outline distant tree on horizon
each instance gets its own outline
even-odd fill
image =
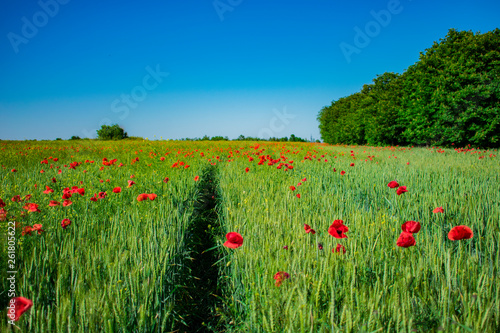
[[[118,126],[118,124],[114,124],[110,126],[106,125],[102,125],[101,129],[97,130],[98,139],[103,140],[119,140],[127,138],[128,136],[124,129]]]

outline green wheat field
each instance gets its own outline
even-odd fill
[[[500,332],[499,234],[500,230],[500,165],[497,151],[470,148],[337,146],[307,143],[151,141],[143,140],[99,141],[0,141],[0,200],[2,278],[0,331],[5,332],[439,332]],[[7,312],[11,271],[15,272],[15,296],[32,300],[33,306],[11,325]],[[404,222],[419,221],[421,230],[412,234],[416,244],[406,247],[397,245]],[[450,240],[449,233],[456,226],[466,226],[474,233],[470,239]],[[335,220],[342,220],[347,229],[345,238],[332,237],[329,228]],[[234,249],[223,245],[229,232],[241,234],[244,243]],[[15,252],[8,251],[9,222],[15,222]],[[392,180],[407,188],[403,194],[388,185]]]

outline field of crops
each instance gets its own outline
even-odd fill
[[[469,148],[445,149],[435,148],[343,146],[303,143],[150,141],[125,140],[115,141],[82,140],[46,142],[0,142],[0,203],[2,282],[0,331],[25,332],[365,332],[500,332],[500,286],[498,282],[500,253],[500,165],[497,151]],[[8,310],[14,289],[17,311]]]

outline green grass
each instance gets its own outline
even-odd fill
[[[7,204],[5,210],[23,226],[41,223],[45,232],[40,235],[21,236],[22,227],[17,230],[17,295],[33,300],[33,308],[16,323],[25,331],[139,332],[166,331],[290,332],[479,332],[494,332],[500,330],[500,288],[497,280],[499,264],[500,168],[496,151],[479,152],[397,147],[354,147],[296,143],[206,142],[169,142],[131,141],[125,142],[1,142],[0,196]],[[402,248],[395,246],[403,223],[411,219],[422,224],[414,247]],[[49,200],[61,200],[62,188],[76,186],[85,187],[85,196],[73,194],[71,207],[48,207]],[[467,225],[475,232],[472,239],[452,242],[447,237],[449,230],[456,225]],[[30,201],[38,203],[41,212],[21,215],[23,205],[9,200],[14,196],[32,194]],[[348,238],[336,239],[328,234],[328,228],[335,219],[342,219],[348,228]],[[231,231],[240,232],[244,238],[243,246],[236,249],[223,248],[224,234]],[[257,165],[262,154],[286,162],[293,159],[293,169],[277,168],[280,163]],[[191,258],[207,261],[205,277],[194,270]],[[399,196],[386,183],[395,179],[409,191]],[[291,274],[280,287],[275,286],[273,277],[279,270]],[[139,193],[157,193],[156,201],[137,202]],[[115,165],[102,168],[102,157],[119,159]],[[107,198],[93,202],[89,198],[100,191],[107,191]],[[66,217],[73,222],[67,229],[61,229],[60,223]],[[338,244],[345,246],[346,254],[331,252]],[[63,166],[74,161],[84,162],[73,170]],[[218,271],[218,285],[198,281],[213,279]],[[304,224],[310,225],[317,234],[305,234]],[[9,299],[4,291],[0,296],[0,301],[5,307]],[[39,163],[50,156],[59,158],[59,162]],[[127,189],[127,181],[133,173],[135,185]],[[171,166],[180,161],[190,164],[189,168]],[[56,190],[51,194],[44,194],[45,184]],[[444,214],[431,213],[438,206],[444,207]],[[111,192],[115,186],[122,186],[121,194]],[[6,246],[2,242],[1,258],[6,256]],[[202,248],[206,246],[210,256],[204,258]],[[0,325],[9,327],[4,314]],[[206,288],[199,293],[193,292],[198,286]],[[205,204],[214,195],[214,203]],[[2,234],[6,229],[6,220],[2,225]],[[8,283],[2,277],[3,290]]]

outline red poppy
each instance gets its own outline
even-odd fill
[[[11,172],[17,172],[17,170],[16,169],[12,169]]]
[[[52,207],[60,205],[60,203],[56,201],[51,200],[49,203],[49,207]]]
[[[315,234],[315,230],[311,228],[308,224],[304,224],[304,229],[306,233],[308,233]]]
[[[42,229],[42,224],[34,224],[32,228],[32,231],[37,231],[39,235],[40,234],[45,231],[43,230]]]
[[[28,226],[25,226],[23,229],[22,233],[20,234],[23,236],[25,236],[27,234],[31,235],[32,230],[33,231],[32,227]]]
[[[245,167],[245,172],[247,172],[248,173],[250,169],[247,167],[246,169]]]
[[[53,177],[52,180],[53,183],[56,183],[57,181],[55,177]]]
[[[165,178],[163,181],[164,183],[168,183],[169,179],[170,178],[166,177]]]
[[[340,244],[337,244],[336,248],[331,250],[333,251],[331,252],[334,252],[341,253],[341,252],[345,254],[346,252],[346,250],[344,246]]]
[[[26,196],[25,194],[24,200],[27,201],[33,196],[31,194],[27,194]]]
[[[392,189],[393,188],[399,187],[399,183],[398,185],[397,181],[390,181],[387,186]]]
[[[83,196],[85,193],[85,189],[84,188],[80,188],[76,190],[76,192]]]
[[[243,245],[243,239],[242,235],[236,232],[230,232],[226,234],[226,238],[227,240],[223,245],[229,248],[237,248]]]
[[[48,186],[46,186],[46,190],[42,192],[45,194],[53,193],[55,191]]]
[[[6,206],[5,202],[0,198],[0,208],[2,208]]]
[[[415,239],[412,233],[406,232],[403,231],[400,235],[397,241],[397,246],[406,248],[412,246],[414,246],[416,243]]]
[[[296,195],[298,199],[299,198],[300,200],[301,196],[300,193]]]
[[[286,245],[282,247],[284,248],[282,249],[288,250],[288,246]]]
[[[434,209],[433,212],[434,213],[444,213],[444,209],[442,207],[438,207]]]
[[[194,179],[194,181],[198,181],[199,180],[199,176],[195,176]]]
[[[62,228],[64,229],[71,224],[71,221],[68,219],[63,219],[61,223]]]
[[[97,199],[97,194],[94,194],[94,196],[90,198],[91,201],[95,202],[99,199]]]
[[[5,209],[1,208],[0,211],[0,221],[2,221],[6,220],[7,216],[7,211]]]
[[[14,321],[18,321],[21,315],[32,307],[33,303],[32,301],[26,298],[22,297],[16,297],[11,299],[9,303],[7,316],[12,320]]]
[[[113,190],[114,193],[120,193],[121,191],[121,187],[115,187]]]
[[[353,163],[351,163],[350,166],[353,167],[356,165]]]
[[[150,201],[151,199],[151,201],[155,200],[156,196],[157,198],[157,195],[153,193],[154,194],[147,194],[147,195]]]
[[[68,200],[64,200],[63,203],[63,207],[68,207],[66,206],[72,205],[72,201]]]
[[[421,228],[421,226],[419,222],[413,221],[407,221],[401,226],[402,230],[403,231],[409,233],[418,233]]]
[[[346,172],[342,170],[340,173],[342,175],[344,175]]]
[[[348,227],[343,224],[343,220],[334,220],[334,221],[330,227],[329,226],[328,232],[330,235],[336,238],[348,238],[346,237],[348,236],[343,233],[348,232]]]
[[[303,183],[304,182],[308,180],[305,178],[302,179]]]
[[[141,193],[143,194],[139,194],[137,198],[138,199],[136,200],[140,202],[148,199],[148,195],[145,193]]]
[[[283,281],[284,280],[290,278],[290,275],[286,272],[285,272],[279,271],[281,272],[277,272],[274,276],[275,282],[275,286],[280,287]]]
[[[102,199],[106,197],[107,193],[105,192],[99,192],[98,195],[98,199]]]
[[[41,212],[38,208],[38,204],[34,203],[27,203],[23,208],[27,210],[29,211],[27,212]]]
[[[68,199],[72,197],[72,193],[70,192],[65,192],[62,197],[62,199]]]
[[[14,196],[11,200],[14,202],[18,202],[21,201],[20,195],[18,195]]]
[[[318,248],[319,250],[323,250],[323,246],[322,243],[318,243]]]
[[[126,181],[128,182],[128,186],[126,187],[130,188],[132,185],[136,184],[134,181],[130,180]]]
[[[290,190],[293,191],[297,190],[296,189],[296,187],[292,185],[291,187],[290,185]]]
[[[456,240],[469,239],[473,237],[473,233],[471,229],[467,226],[463,225],[459,226],[456,226],[450,230],[448,234],[448,238],[451,240],[455,241]]]
[[[397,190],[397,195],[401,195],[403,193],[408,192],[406,188],[406,186],[400,186]]]

